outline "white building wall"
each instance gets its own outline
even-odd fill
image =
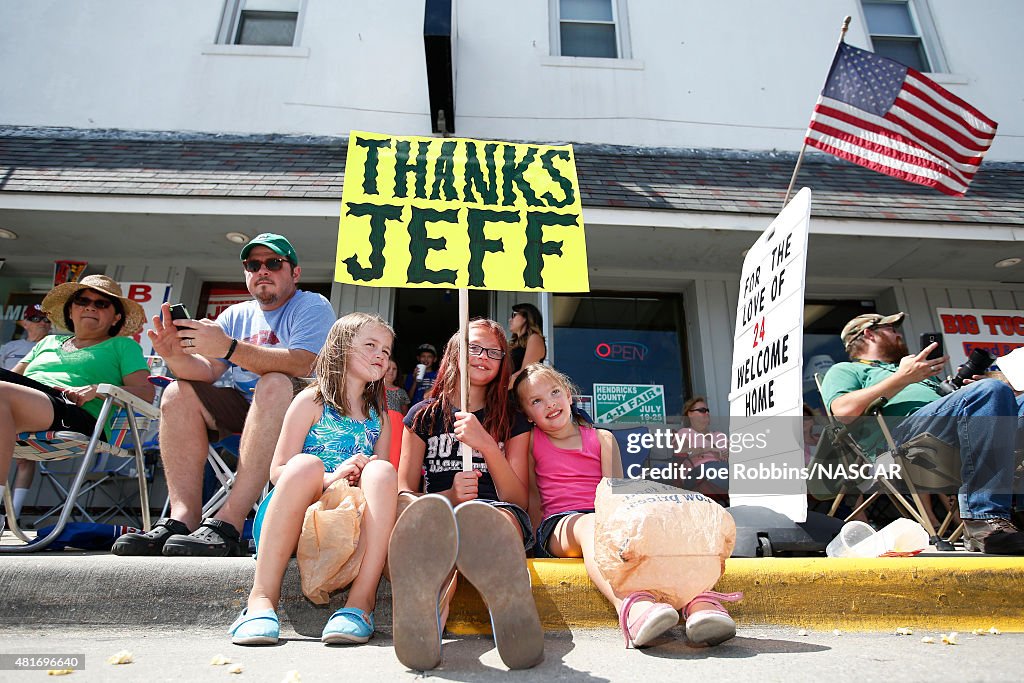
[[[0,3],[0,60],[19,67],[0,70],[0,91],[19,95],[0,99],[0,123],[11,125],[252,133],[347,134],[352,128],[401,134],[429,134],[422,28],[424,0],[306,0],[298,46],[289,49],[214,45],[223,3],[206,0],[163,2],[124,0],[36,0]],[[463,136],[648,146],[796,150],[828,68],[843,16],[854,16],[847,42],[868,45],[858,0],[732,0],[723,4],[694,0],[627,1],[631,59],[597,60],[551,57],[549,0],[503,3],[457,0],[456,133]],[[1014,33],[1024,18],[1024,4],[1016,0],[914,0],[929,7],[947,71],[935,78],[1003,125],[987,158],[1024,160],[1024,102],[1018,97],[1019,65],[1024,62],[1024,44]]]

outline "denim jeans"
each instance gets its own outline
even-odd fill
[[[993,379],[985,379],[970,384],[917,410],[897,425],[894,436],[898,443],[927,431],[942,441],[960,449],[962,486],[957,493],[961,516],[970,519],[1009,518],[1012,501],[1017,437],[1024,423],[1024,397],[1017,399],[1008,385]]]

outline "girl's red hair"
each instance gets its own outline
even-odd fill
[[[498,373],[487,386],[485,397],[486,414],[483,423],[485,429],[500,445],[508,440],[511,428],[509,390],[510,367],[506,334],[501,325],[491,319],[475,318],[469,321],[469,328],[483,328],[491,332],[498,346],[504,353]],[[414,423],[417,428],[424,419],[430,420],[430,432],[435,431],[436,420],[441,416],[443,425],[450,425],[454,420],[453,415],[460,396],[459,375],[459,334],[455,333],[447,342],[440,362],[436,382],[426,397],[434,401],[417,415]]]

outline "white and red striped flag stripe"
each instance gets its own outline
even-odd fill
[[[964,195],[995,135],[997,124],[969,104],[913,69],[868,51],[840,43],[826,83],[815,106],[805,140],[806,144],[882,173],[934,188],[949,195]]]

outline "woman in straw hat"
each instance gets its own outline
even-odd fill
[[[0,498],[6,485],[16,434],[20,432],[63,430],[92,434],[103,402],[96,395],[97,385],[104,383],[118,385],[147,401],[153,401],[154,388],[148,381],[148,368],[140,346],[131,337],[142,328],[145,316],[141,305],[123,296],[120,286],[112,279],[102,275],[90,275],[77,282],[58,285],[43,299],[42,308],[54,326],[71,331],[70,335],[51,335],[40,341],[12,371],[0,370]]]

